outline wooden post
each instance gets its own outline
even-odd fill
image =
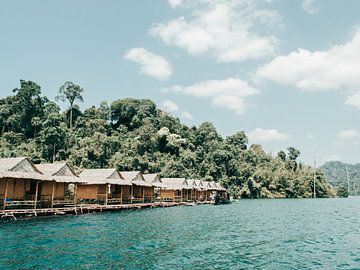
[[[132,205],[133,201],[133,185],[131,185],[131,201],[130,199]]]
[[[108,192],[111,186],[111,184],[106,184],[106,192],[105,201],[105,205],[109,204],[108,203]]]
[[[53,208],[54,204],[54,199],[55,189],[56,183],[54,180],[52,187],[51,203],[51,208]]]
[[[145,203],[145,189],[146,188],[142,187],[142,194],[143,192],[142,197],[143,203]]]
[[[6,184],[4,196],[3,205],[3,210],[5,210],[6,206],[6,202],[8,190],[8,185],[9,179],[6,179]]]
[[[38,192],[39,181],[36,181],[36,189],[35,194],[34,209],[36,209],[37,208],[37,204]]]
[[[73,201],[74,199],[74,204],[76,207],[77,203],[77,185],[78,184],[74,183],[74,196]]]
[[[180,192],[181,197],[180,202],[183,202],[183,190],[181,188],[181,194]]]
[[[123,186],[120,186],[120,204],[122,204],[123,200]]]

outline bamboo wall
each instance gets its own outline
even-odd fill
[[[55,183],[54,198],[55,199],[64,199],[65,197],[65,193],[67,186],[67,184],[65,183]],[[41,194],[38,194],[42,197],[51,197],[52,195],[53,188],[54,182],[42,182],[41,187]]]
[[[154,192],[154,188],[152,187],[144,187],[144,196],[147,197],[153,197]]]
[[[97,200],[98,194],[98,185],[78,185],[77,188],[77,199],[80,200]]]
[[[133,185],[133,192],[134,198],[142,198],[143,196],[143,188],[144,187],[140,186]]]

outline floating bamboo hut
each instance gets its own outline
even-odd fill
[[[162,178],[161,180],[165,185],[165,186],[161,191],[161,199],[164,201],[182,202],[187,200],[188,194],[191,193],[192,187],[188,185],[188,184],[185,178]]]
[[[115,169],[85,169],[80,175],[80,179],[86,182],[86,184],[78,185],[77,190],[77,198],[80,203],[98,203],[108,205],[106,204],[119,203],[131,203],[131,193],[126,193],[129,188],[131,189],[132,183],[124,179],[120,173]]]
[[[152,202],[154,191],[153,185],[150,183],[146,182],[141,172],[139,171],[120,171],[120,173],[125,180],[132,183],[131,190],[131,196],[132,194],[131,202],[138,203]]]
[[[161,189],[164,189],[166,186],[162,181],[159,173],[153,173],[151,174],[143,174],[145,181],[153,186],[153,198],[157,201],[161,201],[161,195],[160,197]]]
[[[86,182],[81,180],[67,163],[62,163],[44,163],[35,165],[37,169],[43,173],[46,176],[55,180],[51,182],[48,181],[40,183],[40,188],[41,194],[38,195],[40,199],[43,207],[61,207],[73,205],[77,204],[77,198],[76,194],[78,184],[85,184]]]

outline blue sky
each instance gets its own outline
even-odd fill
[[[337,159],[347,162],[360,162],[360,129],[359,125],[360,107],[360,23],[360,1],[310,0],[289,1],[285,0],[226,0],[88,1],[13,1],[1,1],[0,18],[0,96],[9,95],[19,84],[19,79],[32,80],[40,84],[44,95],[54,99],[61,84],[69,80],[80,84],[85,90],[83,107],[124,97],[151,98],[161,107],[177,116],[187,125],[197,125],[204,121],[211,121],[225,137],[241,129],[249,133],[250,143],[261,143],[266,150],[274,153],[289,146],[295,146],[301,150],[303,162],[311,163],[315,154],[319,163],[329,160]]]

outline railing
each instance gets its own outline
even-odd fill
[[[112,198],[107,200],[109,201],[106,203],[111,204],[122,204],[122,199],[120,198]]]
[[[30,208],[34,208],[35,206],[35,201],[31,200],[7,200],[5,206],[6,209],[15,209]],[[38,200],[37,205],[38,206],[40,206],[40,202]]]

